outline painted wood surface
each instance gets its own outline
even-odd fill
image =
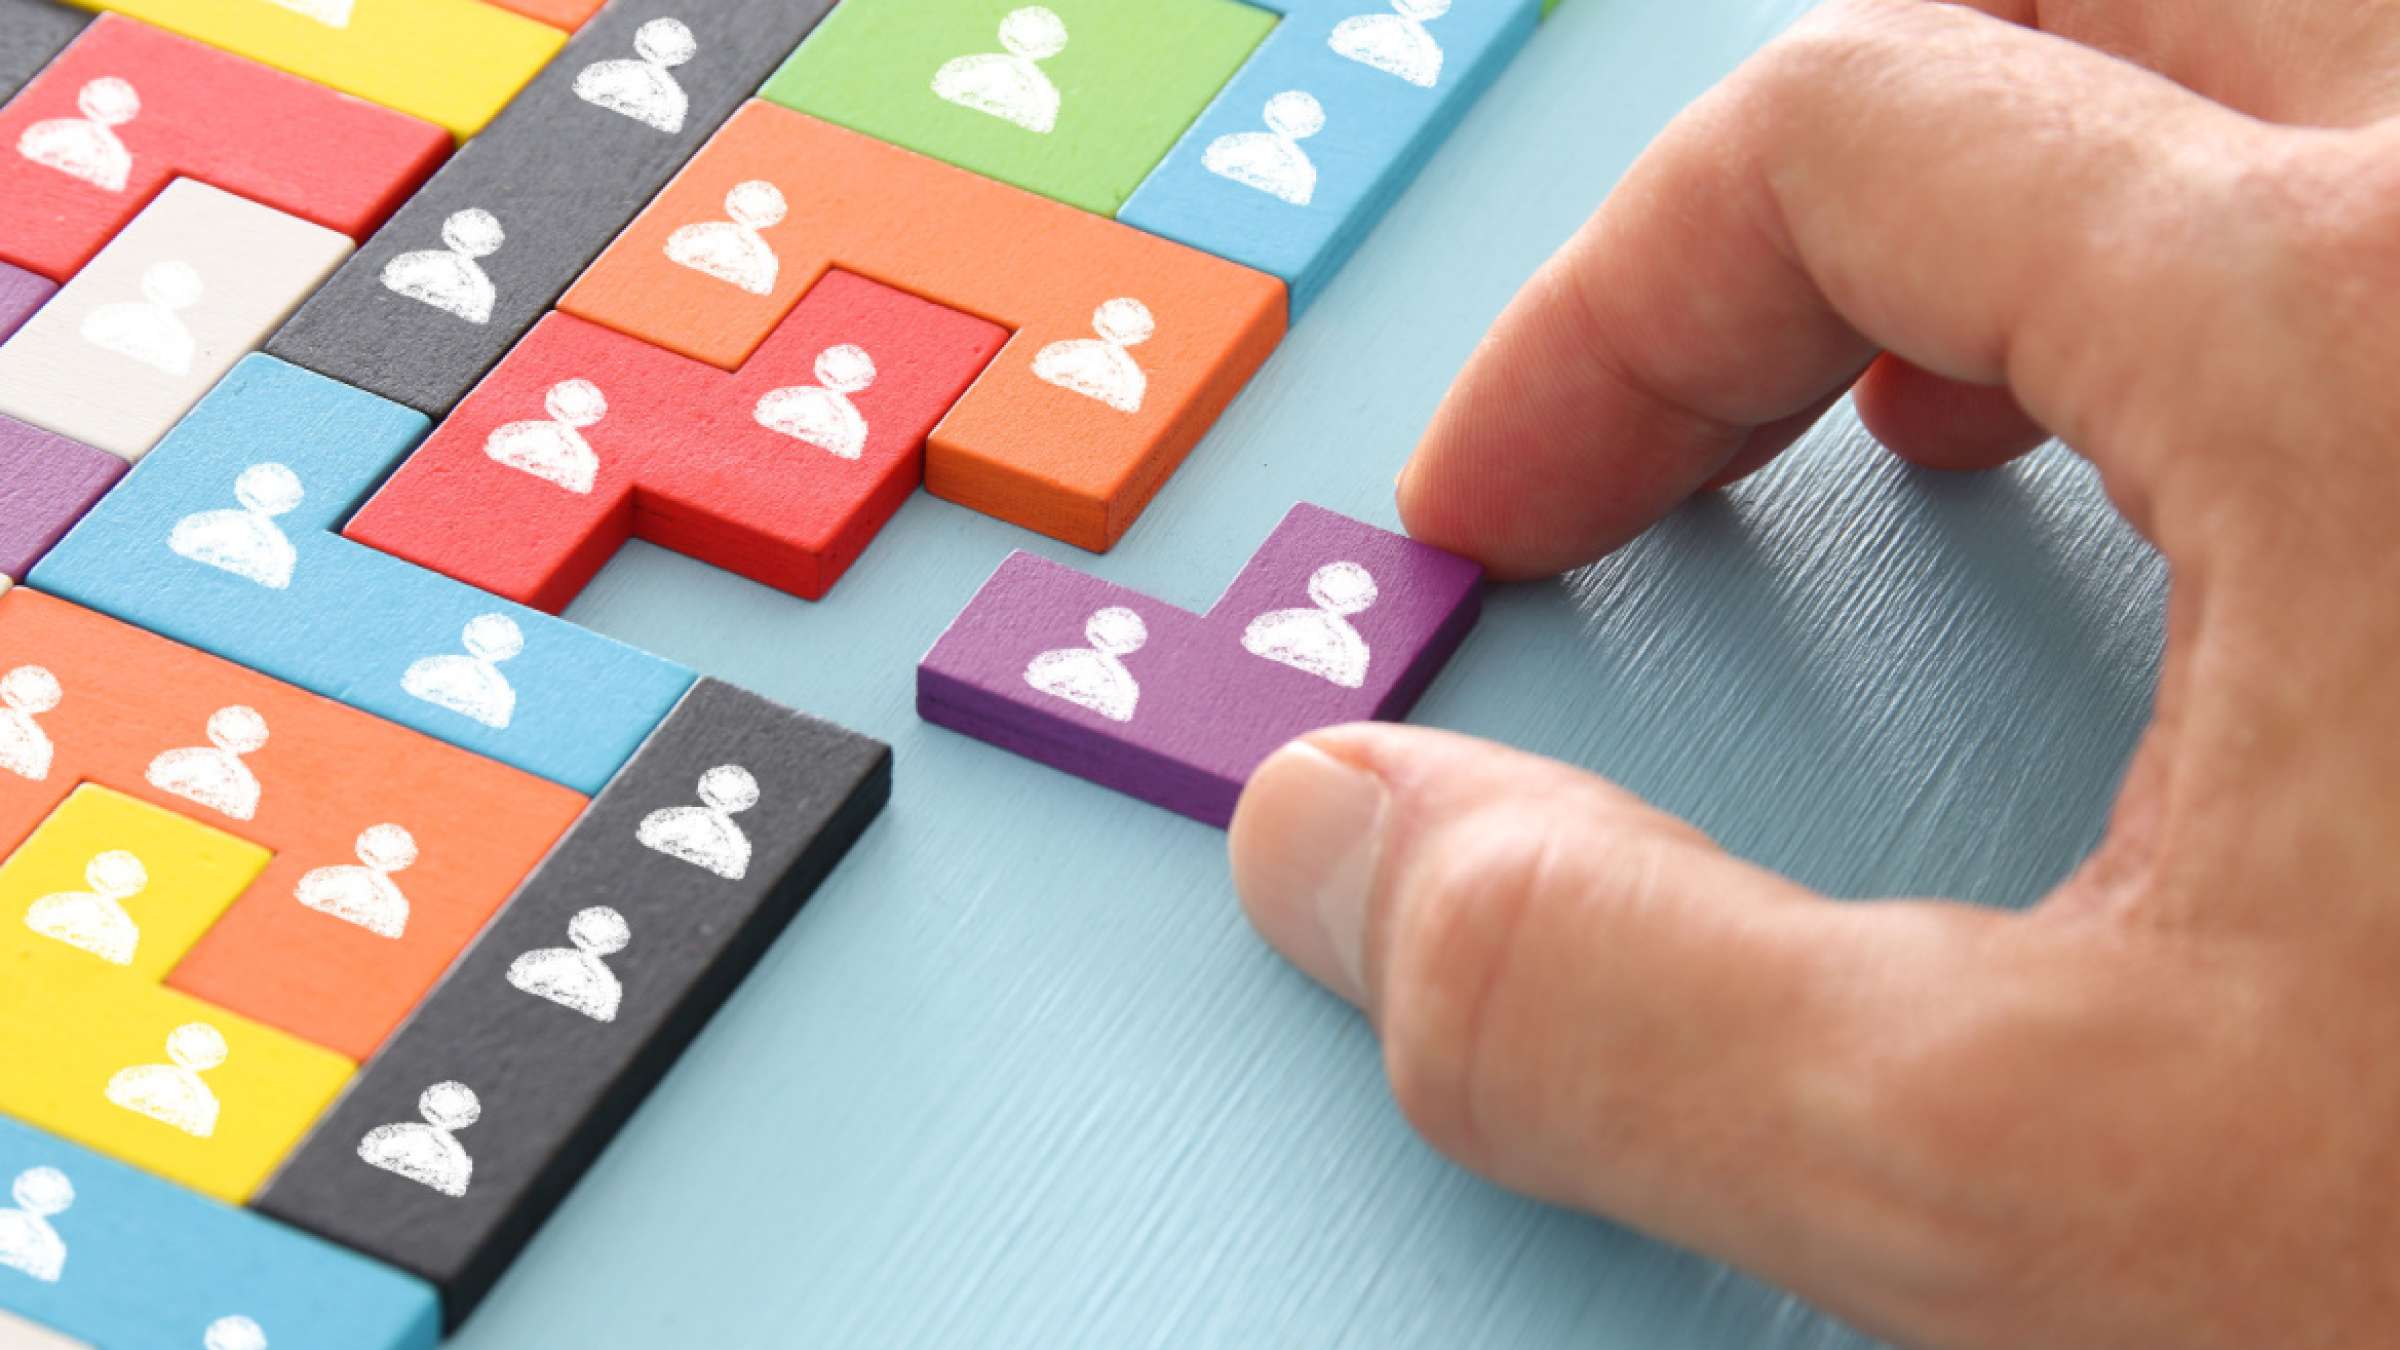
[[[1098,559],[919,494],[827,600],[810,605],[636,542],[599,576],[568,616],[895,745],[898,790],[886,813],[644,1106],[455,1342],[466,1350],[558,1343],[604,1350],[672,1344],[1039,1348],[1209,1345],[1538,1350],[1849,1350],[1857,1339],[1773,1291],[1595,1220],[1518,1200],[1441,1162],[1398,1119],[1364,1024],[1267,953],[1237,913],[1218,832],[916,720],[913,665],[1008,551],[1025,547],[1177,605],[1203,608],[1295,500],[1392,525],[1391,480],[1455,370],[1514,288],[1585,216],[1668,117],[1804,7],[1798,0],[1567,0],[1115,550]],[[1633,549],[1566,582],[1493,590],[1482,623],[1414,715],[1591,766],[1696,819],[1737,851],[1846,894],[1950,892],[2021,903],[2064,874],[2093,841],[2153,688],[2161,575],[2077,463],[2052,452],[2009,473],[1959,480],[1904,471],[1842,417],[1776,472],[1672,520]]]

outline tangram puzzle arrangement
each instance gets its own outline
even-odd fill
[[[0,1180],[0,1344],[120,1347],[429,1346],[468,1313],[889,796],[889,749],[556,618],[626,539],[637,535],[811,600],[827,594],[916,487],[1091,551],[1112,547],[1540,18],[1540,0],[579,0],[0,0]],[[917,670],[924,718],[1214,824],[1275,744],[1343,719],[1404,716],[1476,619],[1474,566],[1319,508],[1298,506],[1204,617],[1020,553],[1006,560]]]

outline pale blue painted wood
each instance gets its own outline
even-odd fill
[[[803,604],[640,545],[606,572],[570,617],[895,743],[899,784],[890,810],[655,1094],[457,1341],[464,1347],[1350,1347],[1725,1348],[1853,1346],[1853,1338],[1775,1292],[1597,1221],[1520,1201],[1442,1164],[1395,1116],[1364,1026],[1267,954],[1238,918],[1218,833],[916,720],[914,661],[1010,548],[1033,548],[1180,605],[1204,606],[1295,499],[1393,524],[1388,485],[1446,383],[1498,308],[1673,113],[1793,16],[1802,0],[1566,0],[1115,553],[1096,559],[920,496],[822,605]],[[1895,467],[1841,418],[1781,468],[1569,582],[1505,590],[1418,715],[1608,771],[1754,857],[1845,893],[1951,892],[2021,903],[2067,871],[2093,840],[2151,693],[2160,631],[2160,571],[2111,514],[2082,466],[2056,453],[1980,480],[1939,479]]]

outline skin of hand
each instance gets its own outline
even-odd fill
[[[1230,831],[1234,877],[1252,921],[1295,963],[1370,1015],[1402,1110],[1439,1149],[1502,1185],[1611,1216],[1779,1282],[1874,1335],[1944,1350],[2362,1347],[2400,1342],[2400,118],[2400,5],[2386,0],[1857,0],[1824,7],[1679,118],[1507,311],[1459,379],[1400,483],[1411,532],[1519,579],[1557,573],[1612,551],[1687,497],[1760,467],[1850,388],[1869,427],[1906,460],[1956,470],[2002,464],[2055,432],[2096,463],[2113,502],[2165,555],[2173,577],[2162,688],[2099,850],[2028,913],[1929,899],[1833,902],[1722,852],[1696,830],[1583,771],[1449,734],[1387,725],[1335,728],[1286,747],[1255,775]]]

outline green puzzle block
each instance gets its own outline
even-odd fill
[[[1002,0],[843,0],[760,91],[773,102],[1100,214],[1112,216],[1271,29],[1277,15],[1235,0],[1051,0],[1033,7]]]

